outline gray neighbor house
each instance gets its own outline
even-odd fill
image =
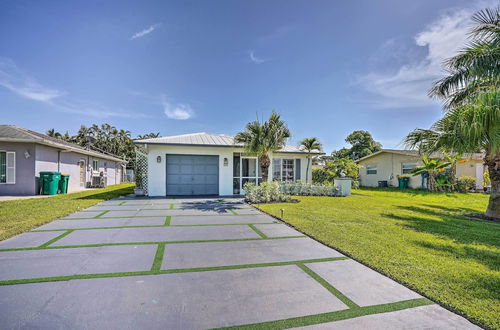
[[[110,155],[86,149],[74,144],[17,126],[11,125],[0,125],[0,196],[17,195],[36,195],[40,193],[39,180],[39,173],[43,171],[55,171],[70,175],[68,192],[72,192],[95,186],[96,181],[106,186],[120,183],[124,181],[126,161]]]

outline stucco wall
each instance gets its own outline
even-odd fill
[[[16,179],[15,184],[0,184],[0,195],[6,196],[7,195],[34,195],[36,192],[36,180],[34,176],[35,170],[35,155],[36,149],[34,144],[30,143],[14,143],[0,142],[0,151],[11,151],[16,152]],[[29,159],[24,156],[27,150],[30,155]]]
[[[219,155],[219,195],[233,195],[233,153],[243,151],[239,148],[219,147],[174,146],[156,145],[148,145],[148,196],[166,196],[166,171],[165,154],[172,154],[199,155]],[[301,159],[301,179],[305,181],[306,171],[306,156],[291,154],[277,154],[276,157]],[[224,167],[224,158],[228,158],[228,165]],[[272,178],[272,165],[269,169],[269,177]],[[161,158],[161,163],[156,162],[159,155]],[[311,177],[311,169],[309,169],[309,180]]]
[[[402,163],[407,163],[416,162],[419,167],[422,163],[419,157],[402,155],[384,152],[359,162],[360,168],[360,186],[378,187],[378,181],[388,181],[389,186],[398,186],[398,181],[397,176],[402,174]],[[421,176],[414,176],[410,175],[409,187],[414,188],[421,188]],[[367,174],[366,165],[377,165],[377,174]]]

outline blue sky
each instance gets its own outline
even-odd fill
[[[304,137],[318,136],[328,153],[345,145],[344,138],[353,130],[369,130],[386,148],[395,147],[408,132],[416,127],[429,127],[441,114],[440,103],[425,96],[432,82],[442,76],[441,62],[454,54],[464,42],[472,13],[494,3],[489,1],[433,0],[406,1],[396,0],[298,1],[294,0],[258,1],[43,1],[5,0],[0,3],[0,107],[2,123],[13,124],[44,132],[50,128],[75,133],[79,126],[105,122],[131,131],[133,136],[154,131],[166,135],[200,132],[235,134],[249,121],[266,116],[275,108],[290,126],[293,136],[290,143],[295,144]]]

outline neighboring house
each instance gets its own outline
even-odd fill
[[[417,150],[406,150],[384,149],[355,161],[360,165],[359,173],[360,175],[360,185],[363,186],[377,187],[379,181],[387,181],[389,186],[398,186],[398,176],[405,175],[410,175],[409,187],[413,188],[421,188],[422,184],[422,179],[420,175],[414,176],[408,173],[415,167],[423,165],[422,157]],[[467,176],[476,177],[476,189],[483,189],[483,175],[484,171],[483,158],[484,154],[477,153],[467,155],[457,162],[456,167],[456,177]],[[431,157],[441,158],[443,154],[435,153]]]
[[[124,160],[102,153],[88,150],[74,144],[20,127],[12,125],[0,125],[0,195],[34,195],[39,194],[39,173],[43,171],[56,171],[70,175],[68,191],[76,191],[89,187],[92,179],[103,174],[107,186],[121,183],[126,163]]]
[[[261,182],[261,176],[259,163],[256,157],[245,155],[242,144],[235,144],[233,136],[222,134],[196,133],[183,135],[147,139],[134,141],[138,149],[138,157],[143,157],[142,161],[138,158],[137,163],[143,165],[143,170],[148,174],[141,181],[149,196],[182,195],[238,195],[243,193],[243,187],[246,182]],[[286,181],[305,180],[308,153],[298,148],[291,146],[286,146],[271,156],[271,165],[269,169],[269,179]],[[310,180],[312,176],[310,165],[308,179]],[[319,151],[312,154],[321,154]]]

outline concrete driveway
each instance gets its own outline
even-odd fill
[[[282,328],[297,327],[335,329],[471,329],[476,327],[465,319],[440,307],[407,288],[319,243],[234,198],[139,199],[126,197],[104,202],[0,243],[0,329],[199,329],[247,325],[251,328]]]

